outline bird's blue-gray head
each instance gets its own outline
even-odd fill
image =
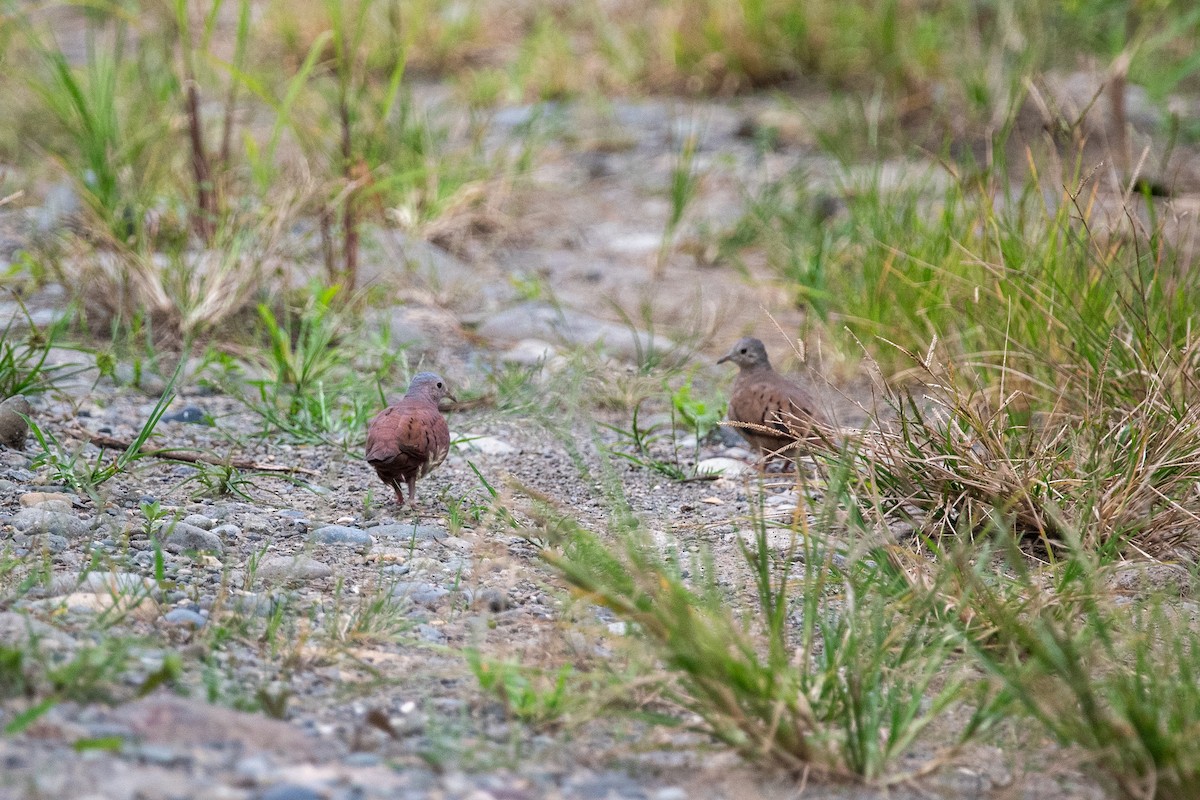
[[[717,363],[731,362],[744,369],[751,369],[769,367],[769,361],[765,347],[761,340],[753,337],[744,337],[736,342],[727,354],[718,360]]]
[[[425,397],[436,403],[443,398],[448,398],[453,401],[457,401],[449,390],[447,384],[443,378],[434,372],[422,372],[415,375],[412,379],[407,390],[406,397]]]

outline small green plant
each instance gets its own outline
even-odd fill
[[[1010,699],[1060,743],[1079,747],[1087,754],[1090,767],[1116,785],[1125,798],[1191,798],[1200,776],[1200,755],[1193,733],[1200,721],[1200,651],[1190,619],[1158,588],[1138,602],[1119,606],[1102,585],[1104,573],[1077,535],[1070,536],[1070,551],[1050,569],[1036,571],[1002,532],[996,539],[1000,546],[985,549],[956,547],[948,554],[947,572],[953,572],[957,581],[953,594],[969,602],[973,615],[972,651],[982,667],[1000,681]],[[1008,575],[993,574],[987,553],[991,549],[1001,550]]]
[[[363,381],[362,365],[348,361],[342,345],[348,319],[345,312],[334,307],[333,302],[340,288],[314,285],[302,308],[281,318],[269,306],[261,305],[259,311],[270,348],[265,366],[268,377],[250,381],[256,391],[243,394],[242,401],[264,421],[264,433],[283,431],[298,441],[327,443],[350,450],[360,443],[367,422],[384,404],[384,385],[394,382],[392,374],[404,357],[393,352],[366,368],[374,373],[373,380]]]
[[[672,169],[668,194],[670,201],[670,208],[658,252],[656,264],[656,274],[661,277],[675,245],[675,236],[687,210],[693,201],[701,179],[696,170],[695,159],[700,133],[692,131],[683,136],[675,155],[675,162]]]
[[[7,398],[17,394],[34,395],[46,392],[52,388],[54,380],[68,377],[71,371],[68,366],[59,364],[50,365],[46,363],[50,350],[55,347],[68,321],[66,315],[58,321],[44,329],[39,329],[34,323],[20,296],[13,295],[21,314],[15,314],[8,320],[0,334],[0,397]],[[22,316],[29,330],[23,337],[15,327]]]
[[[571,709],[573,689],[572,682],[573,668],[569,663],[553,671],[538,670],[524,667],[516,663],[486,659],[475,649],[468,649],[466,655],[467,661],[481,688],[501,701],[509,714],[526,723],[540,727],[548,727],[560,720]]]
[[[688,428],[694,438],[694,444],[692,458],[693,465],[698,464],[701,443],[717,426],[724,415],[727,402],[722,399],[702,399],[694,397],[691,377],[671,394],[674,426],[674,415],[681,419]]]
[[[688,476],[687,471],[680,465],[673,427],[670,435],[672,458],[668,460],[655,454],[657,441],[661,440],[664,435],[639,425],[639,415],[642,403],[640,401],[634,406],[631,416],[630,427],[626,429],[622,427],[601,422],[603,427],[617,434],[619,443],[625,447],[607,447],[606,451],[612,455],[636,465],[656,472],[674,480],[685,480]],[[625,448],[632,448],[632,452]]]
[[[174,389],[187,359],[181,358],[179,364],[163,393],[134,438],[126,448],[105,464],[104,450],[98,448],[94,463],[83,459],[83,452],[89,446],[86,441],[73,450],[68,450],[51,431],[44,429],[33,420],[29,420],[30,429],[41,450],[32,461],[35,467],[49,466],[53,478],[95,498],[99,487],[117,475],[122,473],[144,456],[145,446],[175,397]]]
[[[615,545],[608,544],[544,501],[535,512],[539,528],[550,544],[541,555],[581,595],[616,612],[641,635],[678,682],[668,693],[680,707],[702,719],[705,731],[751,760],[773,763],[798,773],[857,777],[887,783],[894,779],[890,770],[921,733],[952,704],[963,700],[964,678],[950,657],[961,644],[958,633],[939,619],[929,593],[882,594],[876,588],[894,583],[879,575],[878,561],[834,559],[835,543],[805,525],[802,513],[786,552],[773,556],[765,523],[757,522],[755,540],[743,550],[757,599],[748,617],[735,615],[709,561],[693,565],[688,579],[678,558],[662,555],[634,518],[615,508],[611,515]],[[791,564],[798,558],[804,561],[803,591],[796,589]]]
[[[465,526],[477,524],[483,520],[487,512],[487,507],[479,502],[472,496],[465,496],[452,493],[448,486],[441,494],[439,501],[445,504],[447,526],[452,535],[458,535]]]
[[[60,702],[114,702],[130,694],[128,687],[132,683],[134,696],[143,696],[163,685],[174,685],[182,677],[183,667],[179,656],[168,652],[158,666],[139,675],[140,659],[135,658],[133,643],[118,637],[106,637],[95,645],[82,646],[64,658],[43,648],[39,640],[33,637],[22,647],[0,646],[0,668],[13,682],[0,684],[9,690],[18,691],[28,699],[30,705],[10,718],[4,729],[6,734],[20,733]]]

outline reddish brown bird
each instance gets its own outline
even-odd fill
[[[398,504],[403,507],[405,500],[401,487],[402,482],[408,489],[410,506],[416,502],[416,479],[427,475],[447,457],[450,439],[448,426],[437,405],[442,398],[456,399],[449,392],[445,381],[439,375],[424,371],[414,376],[403,399],[380,412],[369,422],[367,432],[366,459],[383,482],[395,490]]]
[[[739,340],[717,363],[731,362],[739,366],[739,373],[733,385],[728,410],[728,419],[739,424],[736,429],[762,457],[764,468],[777,454],[791,460],[797,442],[814,441],[813,434],[816,429],[828,425],[828,420],[818,409],[812,395],[805,389],[776,372],[771,365],[764,345],[758,338],[747,337]]]

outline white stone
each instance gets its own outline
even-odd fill
[[[698,475],[715,474],[725,478],[738,477],[753,471],[749,465],[736,459],[721,457],[714,457],[702,460],[696,464],[696,471]]]
[[[516,448],[510,444],[496,437],[490,436],[475,436],[465,433],[455,445],[459,450],[477,452],[490,456],[511,454],[516,452]]]

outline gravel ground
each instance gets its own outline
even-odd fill
[[[748,767],[696,735],[586,709],[555,724],[525,725],[482,689],[463,658],[465,648],[552,669],[570,663],[580,672],[629,658],[623,627],[610,613],[573,600],[537,559],[535,548],[487,511],[491,501],[478,476],[520,500],[519,485],[546,493],[591,528],[603,529],[607,506],[595,478],[601,461],[585,426],[548,426],[536,406],[500,411],[488,407],[449,416],[457,444],[446,464],[420,484],[419,510],[398,512],[366,463],[340,449],[250,438],[260,420],[192,375],[158,431],[158,444],[311,469],[304,488],[273,476],[255,476],[241,497],[194,497],[204,486],[196,466],[147,460],[105,484],[97,499],[70,493],[33,461],[37,445],[0,449],[0,546],[24,564],[3,579],[37,584],[0,607],[0,645],[36,649],[59,665],[109,639],[122,642],[130,659],[121,670],[85,669],[112,682],[95,688],[123,702],[59,703],[18,734],[0,738],[0,798],[182,798],[304,800],[311,798],[569,798],[581,800],[792,797],[801,789],[795,780]],[[661,348],[670,363],[695,367],[697,386],[715,392],[733,377],[711,363],[739,334],[760,334],[785,372],[799,368],[762,310],[770,310],[784,330],[796,330],[801,317],[775,279],[751,263],[746,274],[713,270],[700,258],[680,255],[652,276],[668,202],[663,195],[680,126],[700,125],[702,186],[693,215],[697,223],[732,219],[752,182],[802,166],[819,182],[834,168],[799,144],[764,154],[743,133],[764,110],[758,106],[648,104],[617,104],[614,122],[631,143],[619,149],[604,146],[604,131],[548,146],[528,187],[514,199],[510,234],[499,247],[459,241],[456,254],[390,233],[365,271],[370,282],[396,282],[401,305],[373,319],[456,386],[472,386],[494,365],[543,362],[547,393],[574,353],[602,348],[609,358],[587,361],[585,392],[601,421],[629,427],[628,398],[650,386],[661,395],[661,377],[643,378],[630,364],[649,347]],[[732,474],[751,459],[728,431],[700,442],[699,457],[724,460],[731,473],[717,480],[678,482],[622,461],[615,466],[630,504],[658,539],[688,551],[706,547],[736,585],[745,520],[761,491],[771,513],[789,514],[797,498],[786,477]],[[1044,763],[991,747],[977,746],[932,777],[882,790],[842,785],[806,785],[807,797],[1100,797],[1102,792],[1071,768],[1072,759],[1046,745]],[[140,390],[102,378],[88,369],[33,400],[32,418],[66,443],[80,426],[95,434],[130,439],[152,411],[162,379],[147,375]],[[844,423],[865,416],[851,401],[857,377],[840,375],[819,390]],[[62,291],[50,287],[27,301],[41,324],[62,313]],[[134,695],[178,659],[185,696],[160,688],[137,700]],[[658,333],[635,332],[619,315],[649,297]],[[513,292],[517,274],[540,276],[553,297],[531,300]],[[0,724],[13,725],[30,703],[19,696],[0,705]],[[521,125],[527,109],[500,114],[497,129]],[[79,361],[78,351],[55,351],[57,361]],[[146,518],[153,502],[166,514],[161,521]],[[390,259],[399,253],[408,267],[399,275]],[[151,534],[165,545],[159,564]],[[914,753],[913,769],[934,751]]]

